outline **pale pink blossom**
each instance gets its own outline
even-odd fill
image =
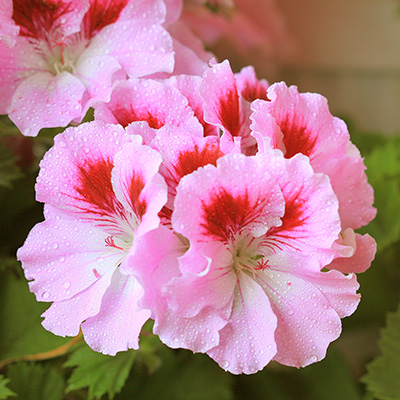
[[[295,47],[294,41],[287,26],[285,16],[279,8],[276,0],[218,0],[214,1],[196,0],[185,0],[182,20],[217,54],[221,53],[223,58],[228,56],[234,58],[240,57],[244,54],[248,58],[256,54],[258,58],[262,57],[275,62],[287,58],[293,51]]]
[[[376,216],[376,209],[372,206],[374,197],[372,187],[368,183],[365,171],[366,167],[358,150],[350,141],[350,137],[345,123],[338,118],[332,116],[328,107],[327,100],[319,94],[307,93],[299,93],[295,86],[288,87],[282,82],[270,86],[267,93],[268,99],[254,101],[251,106],[253,112],[251,116],[252,122],[252,135],[257,138],[259,149],[270,147],[280,149],[287,159],[299,153],[308,157],[315,172],[321,172],[328,175],[333,189],[339,201],[339,212],[343,233],[349,229],[353,231],[369,223]],[[348,272],[358,272],[365,271],[370,265],[374,257],[376,246],[373,239],[368,235],[361,236],[358,232],[352,242],[346,243],[347,252],[339,251],[334,265],[338,270]],[[342,234],[338,239],[337,245],[343,246]],[[338,267],[343,262],[348,266]],[[353,265],[353,271],[349,270],[349,265]],[[350,237],[348,231],[345,236]]]
[[[97,121],[70,128],[55,138],[55,145],[43,158],[36,186],[37,200],[45,203],[45,221],[36,225],[30,233],[24,245],[18,250],[18,257],[22,264],[31,289],[39,301],[53,301],[52,305],[43,315],[45,328],[60,336],[75,336],[82,330],[86,342],[95,350],[107,354],[138,347],[138,337],[143,324],[150,317],[150,310],[143,309],[137,304],[143,293],[142,287],[133,276],[122,274],[120,270],[129,252],[135,253],[135,244],[139,237],[158,226],[160,221],[158,214],[167,200],[167,191],[164,179],[157,173],[162,158],[155,150],[141,144],[141,136],[129,135],[120,125],[108,125]]]
[[[340,318],[351,314],[357,307],[359,296],[356,292],[358,284],[354,275],[345,276],[338,271],[320,272],[333,257],[332,246],[340,230],[337,200],[326,176],[314,173],[306,157],[299,155],[287,160],[279,151],[271,151],[250,158],[238,153],[219,157],[215,165],[209,164],[181,178],[177,187],[172,218],[173,232],[162,226],[142,236],[138,241],[135,254],[129,257],[123,268],[138,277],[145,289],[142,305],[151,308],[155,320],[154,331],[167,346],[187,348],[195,352],[205,352],[218,362],[221,367],[233,373],[255,373],[273,359],[287,365],[301,367],[322,359],[330,342],[339,336],[341,328]]]
[[[33,136],[43,127],[65,126],[73,120],[80,121],[92,103],[96,101],[109,101],[113,79],[117,72],[122,76],[139,77],[160,72],[172,72],[174,65],[171,37],[162,26],[166,12],[164,3],[160,0],[119,0],[111,3],[104,0],[65,0],[44,2],[37,0],[14,0],[12,19],[19,28],[19,33],[15,45],[10,49],[0,42],[0,65],[2,98],[0,102],[0,112],[8,114],[24,135]]]

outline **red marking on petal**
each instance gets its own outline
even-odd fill
[[[173,167],[174,169],[174,175],[176,179],[176,183],[178,183],[182,177],[191,173],[195,171],[199,168],[209,164],[216,166],[217,160],[224,155],[216,142],[208,142],[204,148],[200,150],[199,146],[196,144],[192,149],[184,151],[179,154],[177,162]]]
[[[204,234],[208,236],[213,240],[221,241],[227,243],[231,240],[251,223],[256,221],[261,211],[265,205],[263,201],[258,200],[254,202],[251,201],[246,190],[244,194],[233,195],[224,188],[219,188],[217,192],[211,196],[211,200],[207,204],[203,201],[202,206],[203,216],[201,224]]]
[[[152,129],[158,129],[165,125],[165,116],[153,114],[146,110],[134,110],[131,105],[130,109],[124,108],[117,108],[112,111],[114,116],[119,124],[120,124],[124,127],[128,126],[131,123],[137,121],[146,121]]]
[[[258,82],[253,84],[253,82],[249,83],[242,89],[241,94],[244,99],[250,102],[251,102],[257,99],[268,100],[266,87],[262,85]]]
[[[129,0],[90,0],[90,7],[88,11],[85,15],[83,21],[83,30],[87,39],[90,39],[106,26],[111,24],[115,22],[119,17],[121,12],[125,7],[128,1]]]
[[[285,158],[291,158],[296,154],[301,153],[309,157],[313,151],[318,137],[309,129],[302,116],[295,116],[286,116],[286,119],[278,122],[278,124],[283,134],[283,141],[286,149]]]
[[[219,109],[216,111],[222,124],[229,132],[233,136],[238,136],[240,128],[239,102],[239,98],[236,86],[227,90],[225,96],[219,100]]]
[[[140,199],[140,195],[145,185],[145,184],[141,175],[136,175],[133,171],[132,176],[129,183],[129,187],[127,189],[130,204],[134,212],[140,220],[146,212],[147,206],[146,202],[142,199]]]
[[[86,160],[82,165],[78,166],[78,174],[75,189],[78,194],[75,199],[87,204],[78,208],[82,211],[97,215],[101,217],[118,215],[119,216],[123,215],[123,207],[117,199],[113,190],[111,182],[111,172],[113,168],[113,164],[111,160],[107,159],[101,159],[97,160]]]
[[[54,0],[13,0],[13,13],[12,17],[15,22],[20,28],[20,35],[29,38],[37,40],[42,39],[47,39],[53,36],[53,34],[60,26],[60,18],[65,14],[72,11],[72,4]]]
[[[161,220],[161,222],[163,225],[167,225],[169,226],[171,222],[172,212],[173,211],[169,208],[165,206],[161,209],[161,210],[158,215]]]
[[[302,228],[309,216],[306,214],[305,201],[299,197],[301,191],[291,198],[286,199],[285,208],[285,213],[282,219],[282,225],[278,227],[274,227],[268,231],[267,236],[271,235],[278,236],[285,239],[295,239],[299,237],[299,233],[306,230]],[[277,248],[281,249],[278,243],[274,243]],[[280,244],[289,245],[287,242],[283,242]],[[291,233],[292,231],[296,231],[296,233]]]

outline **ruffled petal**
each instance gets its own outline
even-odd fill
[[[259,158],[253,157],[246,157],[240,154],[231,154],[218,159],[216,167],[208,165],[182,178],[177,188],[177,193],[175,201],[175,210],[172,216],[172,224],[175,230],[188,238],[191,242],[216,240],[227,243],[234,239],[237,235],[246,231],[258,237],[266,233],[271,227],[280,225],[284,204],[281,192],[275,181],[270,164]]]
[[[361,273],[366,271],[370,266],[375,256],[377,248],[376,242],[370,235],[366,234],[365,235],[355,234],[355,240],[350,249],[351,251],[349,255],[345,256],[338,255],[326,268],[339,271],[343,273]]]
[[[27,280],[32,280],[29,284],[31,291],[35,293],[39,301],[59,301],[71,298],[95,283],[103,276],[118,265],[123,254],[120,250],[107,247],[106,243],[107,233],[84,222],[71,219],[46,204],[45,211],[46,220],[32,229],[24,245],[18,250],[17,257],[21,261]]]
[[[277,319],[273,312],[268,298],[260,286],[252,279],[243,272],[238,277],[237,285],[234,302],[228,324],[220,331],[220,344],[207,352],[207,354],[216,361],[224,369],[234,374],[238,374],[242,373],[249,374],[254,373],[262,369],[269,363],[276,353],[276,348],[274,334],[277,324]]]
[[[36,136],[40,129],[47,127],[51,127],[66,126],[75,118],[81,115],[82,108],[81,104],[82,98],[85,88],[81,81],[66,71],[54,76],[49,72],[38,72],[22,81],[15,90],[9,116],[25,136]]]
[[[113,355],[120,351],[125,351],[132,348],[139,349],[139,334],[144,324],[150,316],[150,310],[142,309],[137,305],[143,293],[143,290],[134,277],[122,275],[117,269],[112,278],[110,285],[104,294],[102,300],[101,308],[98,314],[87,319],[82,325],[82,330],[85,340],[92,349],[104,354]]]
[[[199,136],[203,136],[203,130],[201,125],[194,115],[193,111],[189,106],[185,97],[176,89],[156,81],[144,79],[130,79],[132,80],[120,82],[113,90],[110,101],[106,104],[100,103],[94,106],[96,113],[96,119],[112,123],[118,122],[125,127],[135,121],[146,121],[151,128],[158,129],[167,124],[170,125],[180,127],[186,131]],[[110,118],[110,111],[113,116]]]
[[[100,279],[94,284],[70,299],[58,302],[54,302],[41,316],[45,318],[42,324],[46,329],[60,336],[76,336],[79,332],[81,323],[88,318],[97,314],[100,310],[103,296],[110,284],[113,273],[113,271],[109,271]]]

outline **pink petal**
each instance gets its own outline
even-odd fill
[[[252,118],[255,123],[261,114],[269,114],[273,116],[283,135],[283,140],[285,157],[290,158],[296,154],[301,153],[309,157],[313,166],[323,161],[329,156],[344,155],[346,144],[350,138],[344,123],[331,115],[325,98],[317,94],[306,93],[299,94],[295,86],[288,87],[282,82],[270,86],[267,93],[269,101],[257,100],[252,104],[253,114]],[[261,131],[263,125],[259,123],[259,133],[273,138],[270,124]],[[280,143],[278,138],[275,142]]]
[[[125,274],[134,274],[144,289],[144,294],[141,303],[142,307],[156,310],[155,304],[160,301],[161,293],[161,287],[167,283],[174,277],[180,275],[177,258],[184,253],[182,242],[178,238],[172,231],[164,226],[159,226],[158,228],[148,232],[135,240],[135,247],[131,248],[130,252],[125,261],[121,266],[121,272]],[[171,263],[165,262],[165,258],[173,260]],[[153,275],[157,271],[156,277]],[[162,262],[163,267],[160,266]]]
[[[182,276],[173,278],[168,284],[161,288],[161,293],[166,299],[168,309],[185,318],[193,318],[203,310],[209,307],[211,313],[215,310],[225,307],[231,299],[236,283],[236,275],[230,266],[232,262],[232,257],[229,251],[222,244],[215,242],[209,242],[195,249],[195,255],[190,251],[180,258],[179,261],[181,271],[195,271],[200,270],[200,273],[190,272],[184,272]],[[203,267],[197,268],[192,264],[205,264],[206,268]]]
[[[167,124],[179,127],[199,136],[203,135],[202,127],[194,115],[192,109],[188,106],[186,98],[176,89],[156,81],[150,80],[146,80],[132,79],[132,80],[120,82],[113,90],[110,102],[106,104],[102,103],[95,107],[96,111],[96,118],[108,122],[112,122],[116,121],[125,127],[135,121],[146,121],[153,129],[158,129]],[[110,111],[112,116],[110,119]]]
[[[54,302],[41,316],[45,318],[42,324],[46,329],[60,336],[76,336],[79,332],[81,323],[88,318],[97,314],[100,310],[103,296],[110,284],[113,271],[110,271],[106,274],[94,284],[82,292],[71,298],[60,302]]]
[[[159,312],[160,316],[156,319],[154,327],[154,333],[158,335],[165,344],[172,348],[184,348],[192,350],[194,352],[204,352],[208,351],[217,345],[219,341],[219,331],[226,325],[232,306],[232,299],[225,307],[218,309],[204,309],[193,318],[186,318],[166,308],[164,312]]]
[[[205,51],[203,42],[199,40],[187,26],[187,25],[180,21],[167,28],[173,39],[173,44],[175,55],[175,67],[174,65],[173,75],[179,75],[183,74],[190,75],[196,75],[201,76],[209,67],[209,63],[213,56],[211,53]]]
[[[54,35],[50,38],[56,40],[72,34],[80,30],[80,26],[83,16],[87,10],[89,5],[87,0],[62,0],[55,2],[48,3],[48,2],[35,1],[13,0],[13,18],[16,24],[20,26],[20,35],[38,41],[42,40],[45,41],[49,40],[49,33]]]
[[[156,136],[150,145],[160,152],[163,158],[163,162],[160,171],[168,184],[169,198],[167,206],[173,210],[173,203],[176,193],[176,188],[182,177],[191,173],[199,168],[209,164],[216,165],[218,159],[225,154],[220,150],[217,138],[213,137],[203,138],[197,137],[186,132],[179,131],[170,127],[164,127]]]
[[[54,206],[80,218],[85,213],[95,219],[118,214],[121,207],[114,194],[111,183],[111,173],[115,154],[120,150],[122,145],[131,141],[131,138],[127,135],[122,127],[117,125],[108,125],[97,121],[83,124],[75,128],[70,128],[55,138],[55,144],[46,154],[40,164],[41,168],[36,184],[37,200]]]
[[[248,66],[241,69],[239,73],[235,74],[236,83],[240,94],[246,101],[251,102],[257,99],[267,100],[267,90],[269,86],[268,82],[265,80],[258,80],[253,66]]]
[[[115,72],[122,68],[114,57],[101,55],[89,57],[84,53],[83,56],[78,59],[75,69],[75,74],[85,86],[86,90],[84,95],[83,102],[82,119],[90,106],[97,101],[109,102],[112,89],[112,79]]]
[[[46,220],[36,225],[31,231],[23,246],[19,249],[17,255],[22,264],[27,279],[32,280],[29,284],[30,290],[36,294],[38,301],[59,301],[71,298],[84,290],[96,282],[104,275],[115,268],[119,263],[122,255],[121,251],[107,247],[106,243],[107,233],[84,222],[71,219],[49,206],[45,206],[45,212]]]
[[[272,310],[268,298],[260,286],[252,279],[243,272],[238,277],[237,286],[235,292],[235,297],[230,318],[228,323],[220,332],[220,344],[207,352],[207,354],[216,361],[224,369],[234,374],[238,374],[242,373],[249,374],[254,373],[264,368],[274,356],[276,352],[276,348],[274,334],[277,324],[277,319]]]
[[[3,44],[8,47],[13,47],[15,44],[16,38],[19,32],[19,28],[12,19],[13,9],[13,4],[12,0],[4,0],[0,9],[0,46],[3,42]]]
[[[82,325],[82,330],[85,340],[92,349],[105,354],[114,355],[120,351],[125,351],[132,348],[139,349],[139,335],[142,327],[150,316],[150,310],[143,310],[138,306],[138,302],[144,291],[133,276],[124,276],[116,269],[112,278],[110,285],[104,294],[102,301],[101,308],[98,314],[87,319]]]
[[[376,242],[370,235],[366,234],[365,235],[355,234],[355,240],[354,247],[352,247],[353,252],[350,256],[346,257],[341,257],[340,255],[331,262],[326,268],[333,269],[339,271],[343,273],[361,273],[366,271],[370,266],[375,256],[377,248]]]
[[[183,0],[164,0],[167,10],[167,14],[165,24],[166,26],[170,25],[178,20],[181,14],[183,5]]]
[[[165,183],[161,176],[157,173],[162,160],[161,155],[157,152],[149,147],[134,143],[127,143],[115,157],[114,162],[115,167],[112,172],[112,178],[111,180],[116,197],[125,210],[131,210],[137,219],[137,226],[135,232],[135,238],[152,229],[158,228],[159,222],[158,214],[164,205],[167,199],[167,188]]]
[[[321,266],[331,261],[333,255],[331,248],[340,231],[340,221],[338,213],[338,203],[327,176],[322,174],[315,174],[309,163],[308,158],[299,154],[288,160],[283,158],[280,152],[268,153],[260,154],[260,158],[265,156],[267,160],[273,158],[269,163],[272,167],[277,184],[281,187],[285,201],[285,211],[282,221],[282,225],[273,228],[265,235],[270,247],[280,251],[287,250],[300,253],[311,254],[320,260]]]
[[[9,117],[18,127],[25,136],[36,136],[39,130],[45,127],[49,127],[66,126],[75,118],[81,115],[81,101],[85,89],[82,83],[74,76],[66,72],[64,72],[55,76],[48,72],[39,72],[22,81],[16,89],[14,94]]]
[[[333,189],[339,200],[339,213],[341,218],[342,228],[344,230],[348,228],[357,229],[369,223],[376,215],[376,210],[372,205],[374,200],[373,187],[368,183],[363,160],[359,154],[356,156],[345,156],[340,159],[327,159],[324,164],[319,167],[321,171],[327,174],[330,178]]]
[[[200,86],[202,79],[197,76],[185,75],[171,76],[165,83],[177,88],[187,99],[189,105],[192,109],[196,117],[200,122],[203,126],[204,132],[204,136],[218,136],[218,128],[215,126],[207,123],[204,119],[204,113],[203,109],[204,101],[200,94]]]
[[[172,224],[175,230],[188,238],[191,242],[215,240],[227,243],[238,234],[247,231],[258,237],[264,233],[273,226],[279,226],[284,206],[280,190],[275,183],[275,178],[271,173],[271,165],[260,158],[252,157],[246,157],[240,154],[231,154],[218,159],[217,166],[208,165],[182,178],[177,188],[177,194],[175,202],[175,210],[172,216]]]
[[[108,55],[115,57],[129,77],[140,77],[158,72],[171,72],[173,68],[174,62],[172,50],[172,42],[168,33],[161,26],[148,24],[146,20],[140,23],[133,21],[119,21],[102,29],[92,40],[91,43],[86,51],[90,54],[101,55],[101,54]]]
[[[260,278],[264,283],[264,289],[270,299],[273,310],[278,320],[275,336],[277,347],[277,353],[273,359],[284,365],[299,367],[304,367],[324,358],[329,343],[338,338],[341,331],[341,322],[339,316],[323,293],[307,278],[270,268],[259,274]],[[314,268],[308,268],[309,272]]]

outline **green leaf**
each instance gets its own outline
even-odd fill
[[[164,346],[160,352],[161,366],[153,373],[148,373],[147,369],[143,368],[142,364],[136,363],[127,384],[122,393],[118,396],[116,400],[134,399],[147,400],[161,399],[166,400],[229,400],[233,399],[233,395],[231,385],[233,379],[232,375],[224,371],[213,361],[209,357],[202,354],[193,354],[188,351],[182,350],[172,350]]]
[[[336,400],[340,399],[349,400],[361,400],[361,395],[357,386],[350,375],[346,361],[340,353],[330,350],[326,358],[320,362],[314,364],[302,369],[298,370],[273,363],[260,372],[254,375],[244,376],[238,376],[235,388],[236,395],[235,399],[240,400],[263,400],[267,399],[280,400],[295,400],[299,399],[316,400]]]
[[[400,207],[400,140],[397,138],[391,138],[382,146],[376,148],[366,157],[365,162],[367,166],[367,173],[369,180],[375,191],[375,206],[378,211],[377,218],[361,231],[370,233],[376,240],[378,244],[378,251],[382,251],[400,239],[400,219],[392,217],[397,214]]]
[[[17,158],[12,154],[11,150],[4,145],[4,143],[0,142],[0,186],[7,187],[11,187],[12,180],[18,179],[21,175],[20,170],[16,164]]]
[[[9,398],[10,396],[14,396],[17,395],[13,392],[7,387],[6,386],[9,381],[9,379],[7,379],[2,375],[0,375],[0,400],[3,400]]]
[[[382,354],[373,361],[367,365],[367,373],[361,380],[366,383],[368,391],[375,397],[380,400],[395,400],[400,399],[400,306],[396,312],[387,314],[387,326],[382,330],[379,344]]]
[[[22,362],[9,366],[7,375],[10,380],[9,387],[15,392],[17,396],[14,400],[62,400],[64,391],[64,380],[61,372],[55,369],[50,365],[45,366],[38,364]]]
[[[73,371],[68,383],[67,392],[88,387],[89,391],[89,399],[99,398],[107,393],[110,398],[113,398],[122,388],[128,376],[136,356],[136,352],[132,350],[131,351],[121,352],[114,356],[108,356],[95,352],[85,345],[78,347],[63,367],[76,367]]]
[[[43,328],[41,324],[41,318],[40,316],[50,303],[40,303],[36,301],[34,295],[29,292],[27,281],[24,279],[19,279],[12,274],[10,269],[0,274],[0,360],[12,359],[34,354],[46,352],[54,349],[68,342],[69,340],[54,335]],[[15,262],[15,268],[19,268],[17,262]]]

